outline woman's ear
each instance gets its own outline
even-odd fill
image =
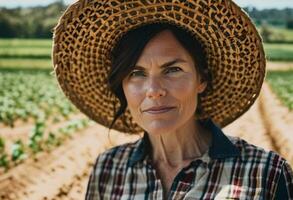
[[[198,84],[197,89],[198,93],[202,93],[206,88],[207,86],[207,82],[202,79],[200,79],[200,83]]]

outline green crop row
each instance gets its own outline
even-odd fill
[[[9,59],[41,59],[50,60],[51,56],[52,48],[52,40],[40,39],[0,39],[0,62],[5,63],[5,61],[9,62],[8,58]],[[0,67],[4,65],[2,64]],[[9,66],[5,66],[3,67],[7,67]]]
[[[290,71],[269,71],[266,78],[268,82],[271,86],[273,90],[281,100],[285,106],[286,106],[290,109],[288,110],[293,110],[293,70],[288,70]]]
[[[69,138],[71,138],[72,134],[89,126],[91,121],[87,119],[80,120],[72,120],[66,125],[53,132],[49,132],[48,134],[45,134],[46,126],[44,121],[40,121],[36,122],[35,126],[31,131],[29,137],[27,141],[23,141],[19,139],[13,142],[9,151],[7,146],[6,148],[6,143],[4,139],[0,137],[0,168],[4,168],[6,171],[10,168],[24,161],[24,160],[41,152],[46,151],[48,152],[60,145]]]
[[[271,61],[293,61],[293,44],[265,44],[264,46],[266,54],[267,59]]]
[[[16,59],[4,58],[0,58],[0,70],[3,69],[7,68],[8,69],[29,69],[27,68],[34,69],[52,69],[53,71],[53,65],[51,60],[49,59],[36,59],[26,58]]]
[[[31,68],[32,67],[36,68],[40,67],[41,68],[47,67],[48,68],[52,68],[50,61],[52,49],[52,40],[46,39],[0,39],[0,68],[5,67],[15,68],[19,67],[20,68],[27,67]],[[271,44],[265,43],[264,45],[266,54],[268,59],[272,61],[293,61],[293,43],[277,43]],[[283,33],[289,35],[293,32],[284,32]],[[45,64],[39,61],[44,59]],[[25,64],[20,64],[25,61]]]
[[[40,48],[47,48],[45,49],[51,48],[52,44],[52,40],[48,39],[0,39],[0,45],[1,49],[4,48]]]
[[[28,71],[30,72],[22,71],[2,71],[0,73],[0,122],[13,127],[16,120],[20,119],[24,121],[28,120],[30,118],[37,120],[50,118],[54,116],[60,115],[67,117],[71,114],[76,112],[77,110],[67,99],[58,87],[55,78],[46,71]]]
[[[292,29],[280,28],[274,28],[270,29],[272,30],[272,38],[270,38],[274,41],[280,41],[280,40],[292,42],[293,40],[293,31]]]
[[[30,59],[50,59],[51,57],[51,49],[49,48],[34,48],[28,47],[26,48],[1,48],[0,51],[0,58],[9,59],[25,59],[23,58]]]

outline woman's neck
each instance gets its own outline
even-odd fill
[[[151,133],[147,133],[152,147],[151,155],[152,161],[155,165],[158,163],[166,165],[174,168],[183,166],[187,162],[201,156],[201,155],[207,151],[210,145],[211,141],[211,132],[203,128],[197,121],[195,124],[194,120],[177,130],[172,132],[158,133],[160,134]]]

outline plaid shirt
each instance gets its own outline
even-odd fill
[[[293,173],[287,161],[272,151],[268,152],[245,141],[236,137],[226,136],[210,119],[202,124],[212,130],[212,143],[209,149],[203,156],[192,161],[189,166],[185,167],[178,173],[173,181],[170,191],[168,195],[168,200],[179,199],[199,200],[222,199],[236,199],[240,200],[244,199],[251,200],[255,199],[259,200],[278,199],[278,200],[293,199]],[[135,142],[114,147],[99,155],[89,180],[86,196],[86,200],[123,199],[163,199],[163,189],[161,181],[156,175],[156,171],[151,163],[149,154],[150,142],[146,132],[143,137]]]

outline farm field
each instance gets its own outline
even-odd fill
[[[270,61],[293,61],[293,44],[265,44],[264,46],[267,58]]]
[[[59,88],[52,71],[50,56],[51,40],[22,40],[0,40],[0,171],[0,199],[34,200],[45,199],[83,199],[89,174],[96,157],[102,151],[113,146],[128,142],[133,142],[142,136],[130,136],[114,131],[109,134],[106,128],[90,120],[78,111],[65,97]],[[268,64],[268,69],[274,65],[273,70],[269,70],[266,77],[266,82],[256,103],[242,116],[232,124],[223,129],[229,135],[241,137],[254,144],[279,153],[293,165],[293,136],[287,133],[293,128],[293,116],[292,111],[293,99],[293,71],[291,67],[293,44],[280,46],[269,45],[265,44],[265,48],[269,55],[273,55],[278,62]],[[286,63],[281,56],[278,52],[278,48],[287,52]],[[282,64],[282,70],[278,69]]]
[[[272,37],[271,39],[275,41],[278,40],[282,40],[286,42],[292,42],[293,40],[293,30],[291,30],[284,28],[272,28],[271,26],[272,32],[273,32]]]
[[[51,46],[52,42],[51,40],[43,39],[0,39],[0,69],[40,69],[44,69],[51,70],[52,68],[51,55],[50,57],[51,51]]]
[[[286,71],[269,71],[269,73],[267,75],[267,81],[271,86],[273,90],[281,100],[285,106],[289,108],[289,110],[293,111],[293,70],[288,70]]]
[[[50,68],[51,49],[52,41],[47,39],[33,39],[29,40],[23,39],[0,39],[0,67],[5,67],[5,68],[9,67],[18,68],[25,67],[32,68],[29,66],[33,66],[36,68]],[[293,61],[293,43],[279,44],[278,43],[270,44],[265,43],[264,47],[269,61]],[[20,60],[24,60],[24,64],[21,64]],[[32,60],[30,65],[28,59]]]
[[[286,27],[282,26],[276,26],[266,25],[266,28],[269,30],[270,34],[270,40],[275,43],[278,41],[281,41],[285,43],[292,43],[293,41],[293,30],[287,29]],[[263,31],[262,30],[261,26],[257,26],[258,33],[259,32]]]

